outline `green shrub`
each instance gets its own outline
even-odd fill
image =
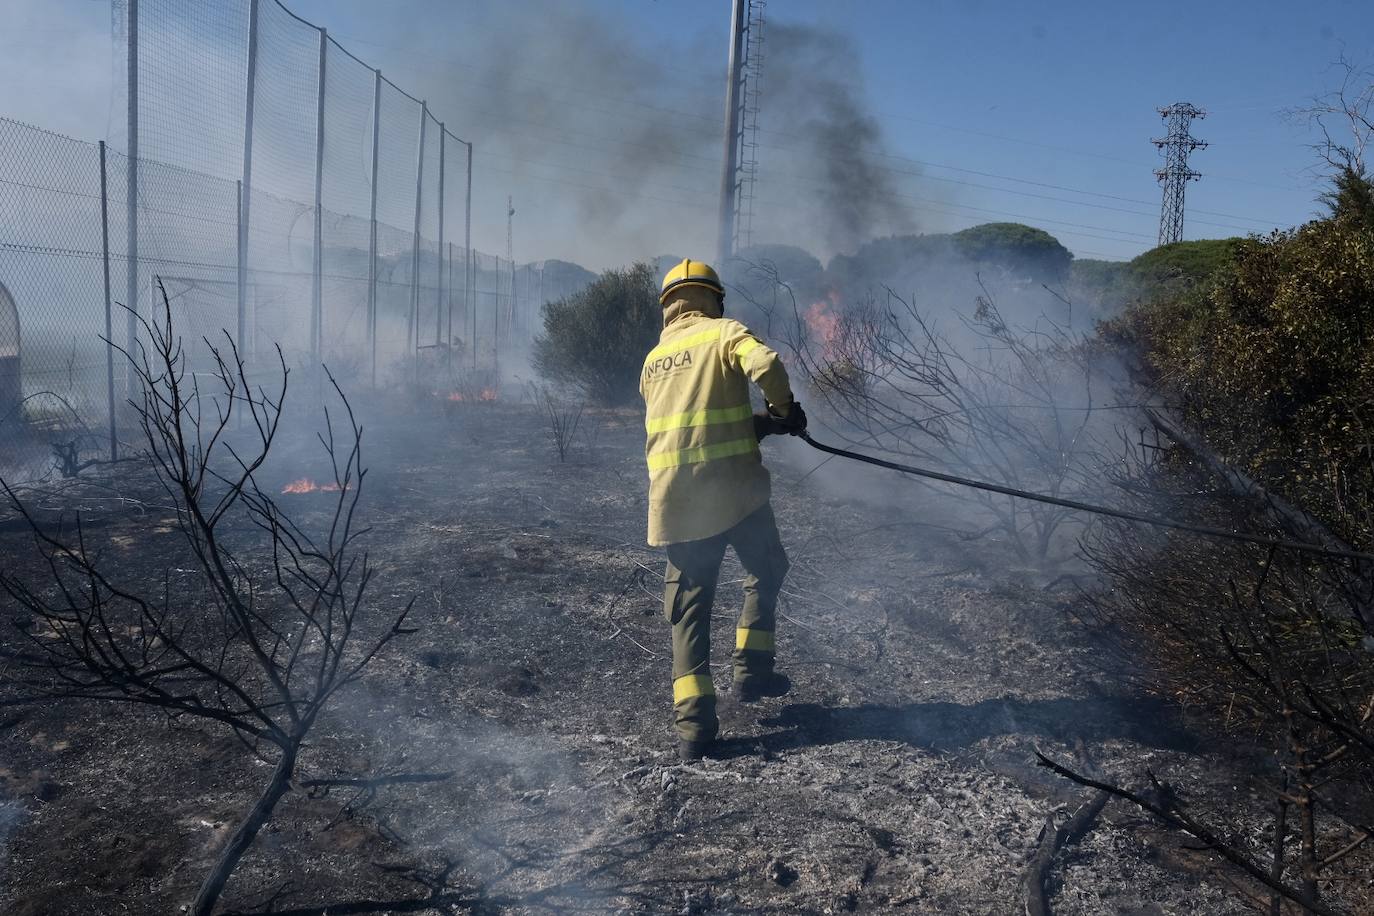
[[[1105,318],[1116,316],[1131,304],[1175,297],[1198,285],[1205,285],[1219,270],[1232,262],[1243,241],[1240,237],[1176,242],[1150,249],[1127,263],[1088,259],[1074,260],[1069,271],[1068,294],[1071,300],[1086,307],[1092,314]]]
[[[637,395],[639,377],[645,355],[657,343],[662,325],[662,312],[659,304],[657,276],[651,265],[640,262],[625,270],[608,270],[580,292],[542,306],[544,332],[534,340],[533,365],[545,379],[580,390],[589,401],[608,406],[630,403]]]
[[[1084,614],[1121,670],[1194,712],[1210,711],[1217,726],[1252,737],[1286,774],[1281,788],[1265,773],[1254,781],[1279,797],[1279,835],[1291,800],[1303,822],[1274,870],[1296,898],[1315,904],[1331,893],[1331,911],[1371,912],[1367,899],[1339,897],[1352,875],[1368,873],[1368,866],[1326,857],[1327,826],[1346,816],[1330,799],[1355,798],[1374,777],[1374,735],[1367,710],[1374,692],[1374,617],[1369,616],[1369,566],[1348,560],[1153,532],[1107,523],[1083,539],[1085,557],[1102,579],[1101,587],[1086,593]],[[1346,181],[1337,217],[1271,235],[1189,250],[1166,246],[1145,255],[1146,266],[1161,277],[1122,317],[1102,327],[1104,337],[1136,345],[1146,375],[1200,437],[1227,462],[1322,522],[1357,549],[1368,550],[1374,533],[1374,232],[1364,220],[1359,188]],[[1150,512],[1235,530],[1313,539],[1308,530],[1276,530],[1259,500],[1239,500],[1201,464],[1171,453],[1162,461],[1144,446],[1122,498]],[[1235,849],[1262,847],[1268,837],[1240,832]],[[1189,272],[1209,275],[1190,283],[1166,285]],[[1318,888],[1323,861],[1336,868]]]
[[[1189,422],[1232,462],[1363,543],[1369,537],[1367,512],[1374,508],[1374,463],[1370,459],[1370,444],[1374,439],[1374,234],[1353,218],[1316,221],[1295,230],[1238,243],[1231,262],[1206,283],[1185,292],[1134,308],[1123,321],[1129,335],[1142,346],[1145,361],[1185,410]]]

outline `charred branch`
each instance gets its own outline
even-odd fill
[[[1035,852],[1027,868],[1023,879],[1025,886],[1025,913],[1029,916],[1053,916],[1050,901],[1050,886],[1054,865],[1061,852],[1085,837],[1112,796],[1109,792],[1098,790],[1079,806],[1068,820],[1056,827],[1052,815],[1047,819]]]
[[[1318,916],[1342,916],[1342,912],[1319,902],[1303,888],[1295,888],[1273,878],[1271,872],[1246,853],[1224,840],[1220,833],[1204,825],[1187,812],[1174,792],[1149,773],[1154,799],[1123,788],[1081,775],[1036,751],[1038,764],[1073,782],[1125,800],[1156,817],[1169,828],[1186,833],[1199,841],[1205,850],[1213,852],[1242,871],[1250,878],[1287,900]]]
[[[1255,500],[1264,507],[1274,520],[1304,540],[1348,552],[1355,549],[1334,535],[1326,525],[1288,501],[1270,491],[1249,475],[1229,465],[1212,449],[1161,410],[1147,407],[1144,411],[1146,417],[1157,430],[1201,460],[1213,474],[1226,483],[1238,495]]]
[[[262,794],[221,851],[190,911],[199,916],[209,914],[236,864],[292,783],[299,751],[320,713],[337,693],[360,678],[371,660],[403,633],[410,603],[378,625],[371,623],[369,593],[374,571],[360,543],[357,509],[366,474],[361,451],[362,430],[335,379],[328,377],[342,408],[342,423],[326,411],[319,440],[331,464],[338,496],[323,532],[311,531],[283,510],[258,476],[278,436],[290,371],[278,350],[278,382],[271,390],[251,384],[243,359],[227,335],[222,346],[206,341],[214,366],[207,388],[191,370],[160,282],[162,309],[153,319],[137,316],[143,332],[134,351],[123,351],[138,386],[134,408],[143,437],[142,454],[175,512],[176,526],[205,595],[189,595],[166,574],[158,587],[121,582],[116,568],[89,539],[79,515],[70,534],[42,524],[17,492],[2,480],[0,488],[29,528],[45,575],[34,581],[9,568],[0,571],[0,587],[31,616],[21,627],[26,647],[0,675],[7,687],[27,698],[135,703],[223,724],[257,754],[264,745],[276,751],[275,769]],[[266,548],[247,556],[229,548],[229,530],[234,522],[256,530]],[[235,431],[242,416],[247,435]]]

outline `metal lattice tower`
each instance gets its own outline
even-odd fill
[[[757,170],[757,124],[759,109],[759,87],[763,61],[763,39],[765,0],[731,0],[731,33],[726,85],[724,148],[718,216],[718,262],[722,264],[733,257],[742,238],[747,245],[752,230],[753,186]]]
[[[754,188],[758,170],[758,121],[760,109],[760,91],[764,54],[764,32],[766,20],[766,0],[748,0],[742,68],[741,93],[738,181],[735,203],[734,235],[731,246],[735,252],[748,247],[752,241],[752,224],[755,197]]]
[[[1192,120],[1204,118],[1207,112],[1189,103],[1177,103],[1157,109],[1169,130],[1165,138],[1151,140],[1165,157],[1165,166],[1155,171],[1156,178],[1164,185],[1158,244],[1163,245],[1179,241],[1182,237],[1186,184],[1201,177],[1200,173],[1191,169],[1188,164],[1188,156],[1194,150],[1206,148],[1208,144],[1191,136],[1189,131]]]

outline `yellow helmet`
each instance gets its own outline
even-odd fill
[[[685,259],[664,275],[660,297],[660,304],[665,304],[672,292],[686,286],[698,286],[707,288],[723,297],[725,290],[715,270],[704,262]]]

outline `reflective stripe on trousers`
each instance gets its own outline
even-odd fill
[[[674,706],[677,734],[685,740],[711,740],[718,731],[715,690],[710,673],[710,621],[721,563],[727,546],[733,547],[746,573],[743,606],[736,631],[733,660],[735,687],[754,676],[772,673],[774,663],[776,603],[788,566],[770,505],[763,506],[728,531],[711,538],[669,545],[664,597],[664,614],[672,625]]]

